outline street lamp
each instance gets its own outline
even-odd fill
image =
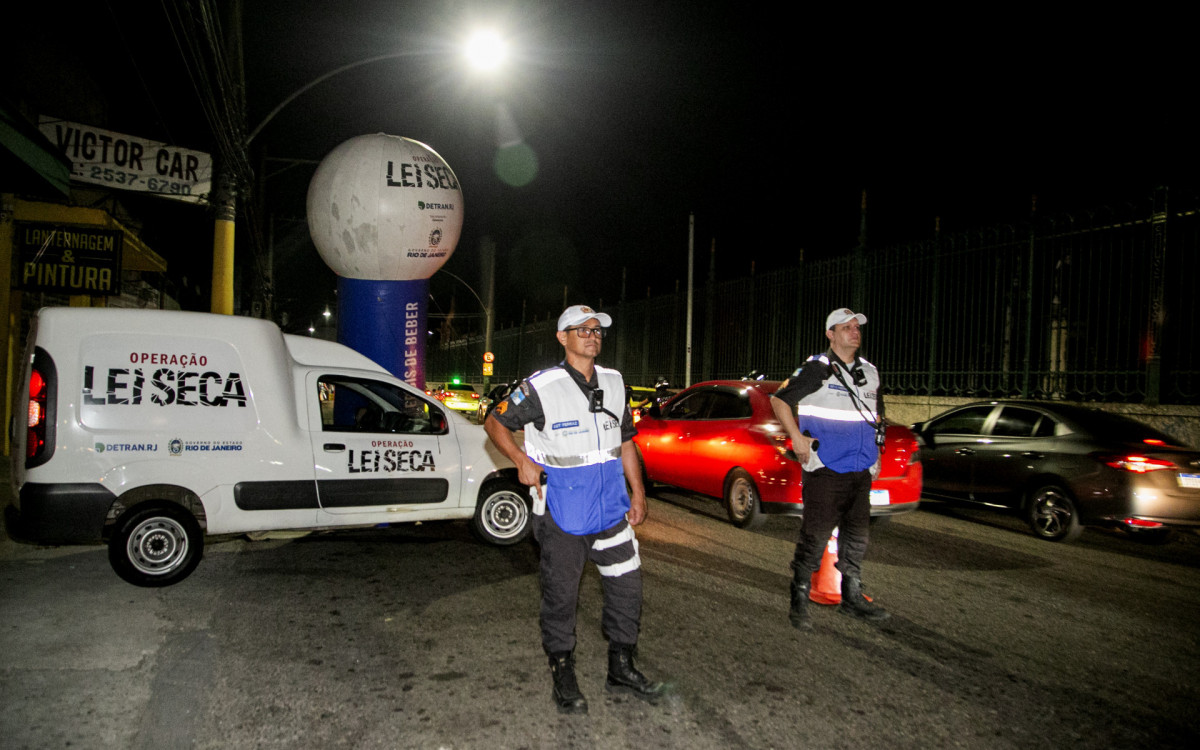
[[[485,245],[484,249],[487,256],[487,282],[486,293],[488,298],[486,303],[475,290],[461,278],[455,274],[443,268],[438,271],[447,275],[461,283],[476,299],[484,310],[485,318],[485,331],[484,352],[492,352],[492,339],[494,328],[494,281],[495,261],[494,245],[489,239],[485,239]],[[484,390],[490,385],[490,378],[484,377]]]
[[[304,93],[328,79],[349,70],[383,60],[394,59],[415,54],[410,52],[393,52],[356,61],[330,71],[314,79],[295,91],[287,97],[269,113],[263,119],[250,133],[247,137],[244,145],[248,147],[253,140],[274,117],[289,104]]]
[[[467,40],[463,47],[463,52],[472,68],[480,71],[489,72],[498,69],[508,58],[508,47],[499,33],[493,30],[476,30]],[[308,82],[290,94],[265,116],[245,139],[244,145],[248,146],[271,120],[290,103],[306,92],[323,82],[346,71],[381,61],[412,56],[419,53],[404,51],[387,53],[358,60],[336,68]]]
[[[464,51],[470,65],[474,68],[481,71],[491,71],[497,69],[507,60],[508,52],[507,45],[498,33],[493,30],[477,30],[469,38],[465,46]]]
[[[212,247],[212,312],[233,314],[234,219],[236,204],[233,191],[226,190],[213,199],[217,218]],[[241,144],[242,150],[247,150],[258,135],[286,107],[307,91],[339,74],[375,62],[404,58],[420,53],[408,52],[392,52],[354,61],[323,74],[292,92],[259,122]],[[508,47],[496,31],[476,31],[464,44],[463,49],[472,67],[481,71],[493,71],[502,64],[508,55]],[[222,171],[215,176],[217,184],[232,184],[232,176]]]

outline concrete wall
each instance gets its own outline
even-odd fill
[[[1169,405],[1155,406],[1131,404],[1061,402],[1121,414],[1151,426],[1176,438],[1186,445],[1200,448],[1200,406]],[[987,399],[915,396],[889,396],[885,400],[885,411],[890,421],[909,425],[926,420],[954,407]]]

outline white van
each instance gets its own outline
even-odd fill
[[[48,307],[39,312],[31,327],[14,414],[29,417],[13,427],[13,504],[5,510],[12,539],[45,544],[108,542],[111,566],[123,579],[140,586],[167,586],[189,575],[201,559],[204,536],[264,531],[325,529],[441,519],[470,519],[475,535],[496,545],[516,544],[529,533],[528,495],[518,483],[515,469],[491,444],[484,431],[357,352],[339,344],[282,333],[274,324],[258,319],[186,312]]]

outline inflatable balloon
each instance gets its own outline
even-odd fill
[[[355,137],[334,148],[320,163],[310,183],[307,199],[307,215],[311,236],[323,260],[338,276],[338,340],[365,354],[411,384],[423,389],[428,279],[445,263],[455,250],[463,223],[463,197],[456,175],[443,158],[426,144],[404,137],[376,134]]]

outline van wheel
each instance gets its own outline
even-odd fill
[[[160,587],[173,584],[185,578],[196,568],[202,556],[203,533],[197,521],[185,508],[171,504],[149,503],[136,506],[118,520],[115,532],[109,542],[109,557],[111,566],[120,577],[131,584],[146,587]]]
[[[730,522],[739,528],[749,529],[760,526],[765,519],[761,511],[759,494],[751,476],[744,470],[739,468],[732,471],[726,480],[724,497],[726,509]]]
[[[527,492],[517,483],[507,480],[493,480],[483,486],[471,525],[471,530],[480,540],[498,546],[508,546],[520,543],[530,532],[530,505]]]

